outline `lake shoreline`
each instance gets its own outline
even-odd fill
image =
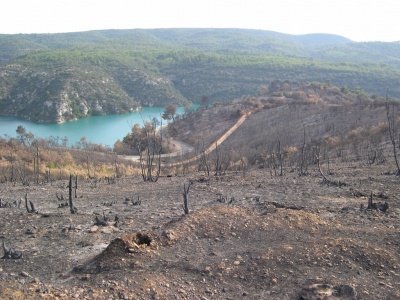
[[[80,141],[82,137],[85,137],[87,142],[101,145],[112,148],[117,140],[121,140],[130,132],[133,125],[138,124],[142,124],[146,121],[150,121],[154,118],[161,122],[161,115],[166,107],[144,107],[140,110],[126,114],[120,114],[93,116],[63,123],[56,124],[31,122],[17,117],[0,116],[0,136],[3,138],[17,138],[16,130],[18,126],[23,126],[27,132],[30,132],[37,138],[61,140],[66,137],[68,140],[68,146],[73,146]],[[177,114],[183,114],[185,110],[184,107],[177,107]]]

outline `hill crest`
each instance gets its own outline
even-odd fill
[[[325,34],[291,35],[268,31],[227,28],[223,29],[156,29],[106,30],[73,33],[43,34],[0,35],[0,114],[21,117],[38,122],[62,122],[97,114],[124,113],[142,106],[165,106],[171,103],[187,106],[200,101],[205,96],[210,98],[212,102],[226,101],[257,93],[261,86],[269,84],[275,80],[305,82],[329,82],[338,86],[358,87],[370,93],[384,95],[388,89],[392,96],[400,97],[400,88],[398,81],[400,74],[400,43],[356,43],[340,36]],[[51,108],[44,112],[43,107]]]

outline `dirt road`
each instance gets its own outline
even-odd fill
[[[204,155],[206,155],[210,153],[215,150],[217,146],[221,145],[235,130],[240,127],[251,113],[250,111],[239,118],[236,123],[219,138],[214,142],[205,150],[201,153],[189,159],[188,159],[174,163],[169,163],[164,165],[168,167],[173,167],[181,165],[190,163],[198,160]]]
[[[215,150],[217,146],[221,145],[235,130],[241,126],[251,113],[252,112],[248,112],[240,117],[232,127],[228,130],[220,137],[215,141],[203,152],[189,159],[173,163],[166,163],[162,165],[169,167],[173,167],[181,165],[186,164],[199,160],[202,156],[210,153]],[[180,150],[174,152],[161,155],[161,158],[166,158],[175,157],[192,152],[194,148],[188,144],[178,141],[173,140],[173,144]],[[138,162],[140,158],[139,156],[131,156],[121,155],[120,158],[132,161]]]

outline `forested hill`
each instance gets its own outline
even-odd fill
[[[188,105],[192,102],[199,102],[205,95],[212,101],[224,101],[259,92],[261,86],[270,84],[274,80],[305,82],[327,82],[352,89],[362,89],[373,94],[383,95],[388,91],[390,97],[400,97],[400,43],[357,43],[340,36],[325,34],[291,35],[268,31],[236,29],[136,29],[132,30],[109,30],[72,33],[0,35],[0,114],[18,116],[40,122],[62,122],[90,115],[128,112],[142,106],[165,105],[169,103]]]

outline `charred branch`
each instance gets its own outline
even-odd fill
[[[22,199],[21,199],[20,198],[20,202],[14,201],[13,202],[5,201],[0,198],[0,208],[9,208],[18,207],[19,209],[20,205],[21,200],[22,201]]]
[[[137,206],[141,205],[141,201],[139,196],[138,196],[136,201],[135,201],[132,199],[131,201],[133,206]]]
[[[25,197],[25,207],[28,213],[36,213],[38,212],[33,203],[33,202],[29,200],[29,206],[28,203],[28,197],[26,192]]]
[[[97,215],[95,218],[95,222],[94,225],[101,226],[108,226],[108,222],[103,219],[104,220],[100,219]]]
[[[264,204],[275,206],[275,208],[281,208],[295,210],[302,210],[304,207],[301,206],[291,205],[288,206],[283,204],[272,201],[268,201]]]
[[[16,250],[12,248],[8,248],[5,246],[5,242],[3,239],[3,244],[2,242],[4,254],[2,258],[1,256],[1,259],[18,259],[22,258],[22,254],[21,252]]]
[[[347,184],[343,182],[339,181],[334,181],[327,178],[323,172],[321,168],[320,161],[320,147],[318,146],[316,150],[316,158],[318,169],[318,170],[320,174],[323,179],[323,183],[327,184],[328,185],[338,186],[338,187],[342,186],[346,186]]]
[[[381,203],[383,202],[374,203],[373,200],[373,193],[371,192],[369,197],[368,198],[368,202],[367,209],[371,209],[380,210],[378,211],[386,212],[389,208],[389,204],[387,202]]]
[[[125,197],[125,202],[123,203],[127,204],[132,203],[133,206],[137,206],[141,205],[141,201],[139,196],[137,196],[137,200],[136,201],[128,197]]]
[[[100,219],[97,215],[95,218],[94,225],[99,226],[108,226],[113,224],[114,226],[118,226],[119,218],[117,215],[114,218],[114,223],[112,222],[108,216],[107,217],[103,211],[103,217],[101,218]]]

